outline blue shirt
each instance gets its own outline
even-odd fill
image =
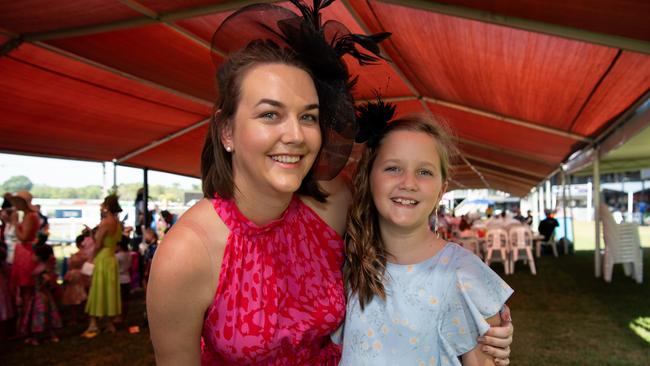
[[[385,301],[376,297],[361,310],[356,296],[350,297],[347,305],[346,318],[342,333],[343,353],[340,365],[461,365],[457,357],[477,347],[477,338],[490,328],[485,319],[497,314],[513,291],[500,277],[472,253],[453,243],[448,243],[436,255],[422,262],[411,265],[402,265],[387,263],[385,288],[387,296]],[[332,336],[335,342],[341,343],[340,334]]]

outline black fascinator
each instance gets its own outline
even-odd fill
[[[251,41],[260,39],[272,41],[283,47],[288,47],[296,53],[298,58],[311,72],[319,98],[321,128],[323,132],[323,146],[319,159],[315,165],[315,175],[317,179],[328,180],[334,178],[345,165],[350,154],[357,131],[354,102],[351,91],[357,79],[350,77],[348,69],[342,57],[347,54],[353,57],[362,65],[378,61],[381,57],[378,44],[390,36],[390,33],[380,33],[368,36],[351,33],[342,23],[332,20],[322,23],[320,11],[333,3],[334,0],[313,0],[313,6],[309,6],[298,0],[289,0],[299,9],[300,15],[286,8],[271,4],[256,4],[247,6],[237,11],[224,20],[213,36],[212,41],[213,56],[222,52],[229,53],[243,48]]]
[[[394,117],[396,106],[391,103],[384,102],[378,94],[376,102],[368,102],[357,107],[357,121],[359,129],[354,142],[360,143],[367,142],[367,147],[375,147],[389,122]]]

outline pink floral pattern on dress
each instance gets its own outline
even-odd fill
[[[331,342],[329,335],[339,327],[345,316],[345,297],[341,270],[343,263],[343,242],[340,236],[295,195],[282,217],[264,226],[257,226],[241,214],[233,200],[224,200],[217,196],[213,201],[215,209],[230,231],[221,267],[218,287],[213,303],[207,310],[203,327],[202,352],[202,364],[210,365],[337,365],[340,358],[340,347]]]
[[[329,335],[337,329],[345,317],[345,296],[341,269],[343,265],[343,239],[295,195],[282,217],[264,226],[256,226],[240,212],[233,200],[224,200],[217,196],[213,201],[215,209],[230,231],[221,267],[218,286],[214,301],[207,311],[203,325],[202,360],[203,365],[337,365],[341,354],[340,347],[331,342]]]

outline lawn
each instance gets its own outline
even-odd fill
[[[650,287],[649,282],[650,250],[645,250],[645,284],[639,285],[623,275],[620,266],[615,269],[613,281],[610,285],[593,277],[593,252],[580,251],[573,255],[556,258],[545,256],[538,261],[538,275],[534,276],[519,262],[515,274],[504,278],[516,290],[509,303],[511,307],[516,330],[511,359],[513,365],[650,365]],[[0,365],[149,365],[155,363],[147,329],[137,334],[130,334],[123,328],[115,334],[101,334],[97,337],[89,340],[79,337],[84,325],[76,325],[61,331],[61,342],[57,344],[46,343],[36,347],[27,346],[18,341],[5,342],[0,347]],[[140,294],[129,317],[129,323],[141,325],[144,306],[142,294]],[[501,263],[494,263],[494,269],[501,274]]]
[[[639,285],[624,276],[620,264],[615,267],[613,282],[609,284],[593,276],[593,223],[576,222],[576,254],[557,258],[545,256],[538,261],[538,276],[533,276],[519,261],[514,275],[503,277],[516,290],[509,303],[513,313],[515,333],[511,360],[514,365],[650,365],[650,249],[644,249],[644,285]],[[79,337],[85,325],[69,326],[60,332],[61,342],[57,344],[46,343],[36,347],[27,346],[18,341],[3,342],[0,346],[0,365],[153,365],[154,361],[148,330],[143,326],[144,296],[139,292],[130,313],[127,323],[141,325],[142,332],[130,335],[123,326],[116,334],[102,334],[90,340]],[[640,227],[644,247],[650,247],[650,227]],[[503,276],[502,264],[496,262],[492,267]]]

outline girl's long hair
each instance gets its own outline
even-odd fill
[[[348,217],[346,240],[346,264],[344,268],[344,276],[349,296],[356,294],[362,310],[376,295],[385,300],[385,272],[388,254],[381,236],[377,210],[373,200],[370,184],[370,175],[379,150],[385,137],[393,131],[404,130],[426,133],[436,140],[440,163],[441,174],[443,183],[447,181],[449,173],[449,164],[450,156],[455,149],[446,127],[423,115],[415,115],[396,120],[388,124],[380,133],[375,146],[368,146],[362,155],[354,179],[354,188],[353,201]]]

